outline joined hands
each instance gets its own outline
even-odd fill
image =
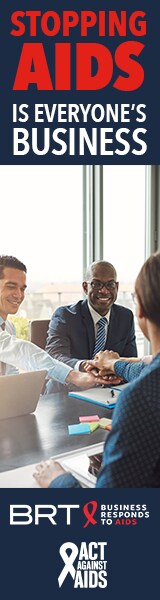
[[[87,373],[92,373],[95,377],[103,379],[103,383],[107,384],[112,384],[116,385],[120,383],[123,379],[115,375],[114,368],[115,361],[120,359],[120,357],[118,353],[113,351],[105,350],[106,351],[101,351],[95,356],[94,360],[89,360],[84,362],[83,365],[83,370]]]

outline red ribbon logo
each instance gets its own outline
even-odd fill
[[[95,501],[91,501],[87,503],[83,506],[83,510],[85,517],[86,515],[87,520],[84,526],[82,527],[86,528],[90,523],[93,525],[95,525],[97,522],[95,518],[94,520],[94,515],[97,509],[98,505],[99,504]],[[91,509],[88,508],[91,506]]]

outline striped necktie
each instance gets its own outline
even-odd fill
[[[107,319],[104,317],[105,318],[100,318],[100,320],[98,322],[98,327],[97,334],[95,342],[95,345],[92,357],[92,360],[98,352],[104,349],[105,345],[106,337],[106,332],[105,328],[106,328]]]

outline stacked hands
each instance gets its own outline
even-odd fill
[[[111,384],[118,385],[122,380],[122,378],[116,376],[114,369],[115,361],[120,359],[119,353],[113,351],[105,350],[106,351],[101,351],[97,354],[93,360],[88,361],[88,360],[83,363],[83,371],[86,373],[91,373],[96,379],[96,384]]]
[[[83,360],[80,366],[80,371],[71,370],[67,378],[66,382],[70,384],[74,384],[82,389],[86,389],[92,387],[100,385],[105,385],[109,384],[118,385],[123,380],[114,373],[114,365],[116,360],[119,360],[120,357],[118,353],[111,351],[105,350],[107,351],[101,351],[97,354],[93,360]]]

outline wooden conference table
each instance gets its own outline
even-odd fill
[[[21,417],[6,419],[0,421],[0,472],[6,471],[34,463],[49,459],[51,456],[81,448],[104,441],[109,432],[99,428],[94,433],[79,435],[68,435],[68,424],[79,423],[79,416],[98,414],[99,418],[104,417],[111,418],[112,414],[112,410],[68,396],[64,392],[41,396],[35,413]]]

